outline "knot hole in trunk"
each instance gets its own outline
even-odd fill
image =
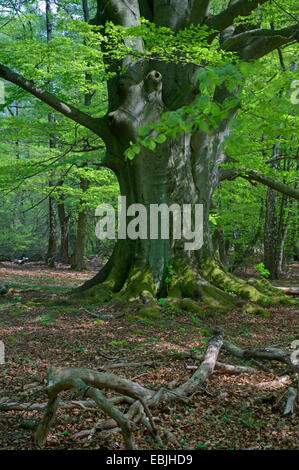
[[[146,92],[148,93],[155,92],[160,92],[162,89],[162,74],[156,70],[152,70],[147,76],[144,83]]]

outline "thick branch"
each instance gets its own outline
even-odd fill
[[[284,45],[294,41],[299,41],[299,28],[298,24],[296,24],[280,30],[257,29],[244,32],[231,37],[222,44],[222,49],[238,53],[239,57],[245,60],[252,60],[257,59]]]
[[[106,127],[104,119],[96,119],[72,106],[63,102],[55,95],[42,88],[31,80],[27,79],[21,75],[0,63],[0,77],[15,84],[36,97],[70,119],[89,129],[104,139],[106,132]]]
[[[223,344],[223,348],[233,355],[240,358],[245,359],[256,359],[273,360],[281,362],[288,364],[291,364],[290,358],[288,354],[280,349],[270,348],[265,349],[261,350],[243,350],[232,344],[224,340]]]
[[[94,24],[105,24],[106,21],[113,21],[113,23],[121,25],[126,27],[129,26],[133,26],[139,23],[140,17],[140,13],[139,4],[138,0],[97,0],[98,7],[97,14],[96,18],[91,22]]]
[[[269,0],[240,0],[239,2],[235,3],[230,6],[225,10],[217,15],[208,17],[204,23],[210,28],[218,31],[222,31],[228,27],[233,24],[235,18],[239,16],[247,16],[255,9],[260,5],[265,3]]]
[[[292,415],[294,412],[296,407],[297,397],[297,390],[293,387],[289,387],[288,389],[286,405],[284,411],[283,415]]]
[[[209,341],[208,347],[203,361],[200,366],[197,370],[188,381],[183,384],[174,390],[177,396],[186,396],[198,391],[203,384],[206,379],[213,373],[219,352],[221,347],[223,343],[223,331],[215,329]]]
[[[191,10],[190,19],[191,24],[201,24],[206,17],[210,1],[211,0],[193,0],[191,6]]]
[[[254,170],[244,169],[246,170],[229,169],[231,170],[222,170],[221,180],[233,180],[238,177],[241,177],[248,180],[253,180],[261,183],[293,198],[299,200],[299,191],[295,188],[289,186],[277,180],[276,180]]]

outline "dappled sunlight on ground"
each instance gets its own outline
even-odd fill
[[[199,366],[199,361],[186,356],[183,352],[194,351],[204,355],[211,329],[216,326],[224,328],[226,340],[246,349],[263,347],[276,344],[283,348],[289,348],[290,342],[298,336],[298,308],[294,306],[274,306],[267,309],[272,313],[269,318],[232,311],[226,313],[208,310],[202,315],[171,311],[166,307],[158,309],[162,316],[159,320],[139,319],[133,310],[131,317],[116,318],[115,313],[108,305],[98,306],[60,305],[61,291],[53,292],[50,287],[74,286],[91,276],[91,272],[75,273],[65,270],[55,272],[39,267],[37,272],[20,269],[1,268],[1,277],[12,284],[16,283],[15,276],[23,276],[21,284],[40,283],[41,289],[37,287],[27,292],[23,287],[13,288],[9,298],[2,297],[0,301],[0,320],[1,336],[6,348],[6,364],[0,367],[0,401],[5,402],[37,403],[46,401],[45,386],[46,370],[50,365],[77,367],[102,370],[109,366],[109,372],[133,380],[156,391],[174,381],[178,385],[189,379],[194,370],[186,369],[188,365]],[[270,362],[275,375],[258,369],[254,374],[227,375],[216,371],[205,384],[187,403],[162,404],[153,409],[153,416],[160,418],[164,428],[170,429],[179,441],[182,449],[298,449],[298,417],[284,418],[274,405],[292,382],[289,368],[285,364]],[[70,437],[76,432],[91,428],[104,414],[97,410],[74,409],[70,410],[60,409],[47,441],[46,449],[123,449],[121,433],[96,433],[92,439],[83,438],[75,441]],[[0,424],[0,449],[34,449],[33,434],[42,415],[42,411],[1,411]],[[154,449],[154,444],[151,436],[145,428],[139,426],[135,432],[136,443],[139,449]],[[218,360],[225,363],[256,366],[247,361],[239,361],[222,348]],[[63,392],[62,400],[74,399],[72,392]],[[131,368],[125,365],[129,363],[135,363]],[[113,364],[121,364],[116,369]]]

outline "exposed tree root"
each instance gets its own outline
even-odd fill
[[[232,344],[226,341],[224,341],[223,347],[229,352],[235,356],[239,358],[246,359],[255,359],[272,360],[282,362],[287,364],[293,366],[290,356],[288,353],[280,349],[277,349],[273,347],[269,347],[261,350],[243,350]]]
[[[47,403],[29,403],[9,402],[0,403],[0,410],[5,411],[10,411],[14,410],[21,411],[38,411],[43,410],[47,407]],[[69,409],[80,408],[86,410],[93,411],[97,410],[94,407],[94,402],[91,400],[78,401],[59,402],[59,408]]]
[[[132,381],[118,377],[112,374],[99,372],[86,369],[66,368],[49,368],[48,373],[48,383],[47,390],[49,401],[43,417],[35,434],[35,441],[38,446],[44,446],[50,426],[53,421],[58,407],[59,399],[58,395],[63,390],[74,389],[81,394],[92,399],[100,409],[110,416],[109,420],[102,421],[99,428],[103,429],[119,427],[122,432],[126,449],[134,449],[134,443],[132,431],[137,423],[142,422],[152,434],[159,445],[163,446],[161,435],[169,439],[170,434],[160,430],[155,424],[150,409],[162,401],[177,400],[184,399],[199,389],[209,375],[213,372],[218,354],[223,342],[223,331],[215,330],[210,339],[204,360],[197,370],[189,380],[174,390],[160,389],[157,393],[143,387]],[[127,413],[123,413],[104,397],[98,389],[110,389],[130,398],[131,405]]]
[[[293,302],[280,290],[271,285],[270,281],[262,280],[253,280],[247,282],[234,276],[225,270],[221,263],[212,257],[208,258],[198,266],[192,265],[184,259],[176,258],[168,260],[171,267],[171,273],[165,272],[163,276],[157,279],[154,268],[140,261],[132,259],[133,255],[127,253],[128,249],[122,250],[119,245],[112,256],[113,261],[109,261],[100,273],[75,291],[75,296],[80,294],[80,300],[84,302],[102,304],[108,301],[116,307],[138,306],[141,315],[153,317],[157,314],[157,300],[159,296],[168,297],[169,306],[195,312],[200,309],[198,302],[213,308],[231,309],[243,305],[243,312],[248,313],[260,314],[265,316],[271,314],[261,307],[257,307],[253,304],[268,305],[279,303],[289,304]],[[245,301],[249,302],[244,306]]]
[[[291,415],[295,412],[298,402],[298,390],[297,390],[293,387],[289,387],[288,390],[287,394],[286,403],[283,415]]]
[[[226,364],[218,361],[216,361],[215,366],[215,371],[218,372],[226,374],[232,374],[251,373],[255,373],[257,369],[251,368],[253,367],[239,366],[235,366],[230,364]],[[190,370],[193,370],[198,368],[198,366],[194,365],[188,365],[186,368]]]
[[[81,431],[73,435],[73,439],[85,437],[92,438],[97,430],[115,432],[122,432],[125,448],[130,450],[135,448],[133,432],[138,424],[144,425],[160,447],[165,447],[165,443],[169,442],[178,446],[176,439],[169,431],[164,429],[161,423],[157,424],[159,418],[153,416],[151,410],[163,402],[178,401],[188,402],[197,393],[203,389],[203,385],[206,380],[215,370],[221,373],[227,374],[254,373],[256,369],[246,366],[240,366],[227,364],[217,361],[220,350],[222,346],[233,355],[243,359],[255,358],[280,361],[292,366],[288,354],[278,349],[272,348],[251,351],[241,349],[223,340],[223,331],[215,328],[210,338],[203,360],[199,366],[190,366],[196,369],[190,379],[175,388],[168,388],[161,387],[157,392],[144,387],[133,381],[106,372],[102,372],[81,368],[60,368],[52,367],[47,371],[48,375],[47,393],[49,398],[48,403],[30,404],[13,402],[0,404],[2,411],[17,410],[28,411],[45,409],[44,414],[35,434],[35,443],[42,448],[46,442],[50,427],[53,422],[58,407],[69,408],[79,407],[84,410],[89,409],[95,410],[99,408],[110,418],[100,420],[89,430]],[[291,386],[288,392],[284,413],[291,414],[295,411],[297,400],[297,391]],[[59,392],[71,389],[77,391],[81,396],[81,400],[59,403]],[[259,384],[259,388],[282,387],[289,381],[289,377],[283,377],[278,380]],[[113,390],[120,395],[107,399],[103,394],[100,390]],[[127,410],[121,411],[116,405],[123,403]],[[200,357],[195,355],[196,360]]]
[[[293,303],[284,293],[274,286],[267,280],[260,280],[254,279],[249,282],[234,276],[230,273],[218,262],[212,258],[207,260],[204,265],[204,276],[214,285],[226,292],[234,293],[238,296],[251,302],[266,305],[276,303],[291,304]]]

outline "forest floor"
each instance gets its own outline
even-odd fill
[[[138,318],[134,313],[117,319],[110,306],[79,305],[64,306],[62,300],[70,288],[79,285],[95,273],[91,271],[76,273],[62,267],[52,271],[39,264],[28,266],[17,266],[4,262],[0,268],[0,280],[12,289],[8,295],[0,297],[0,338],[5,344],[5,364],[0,366],[0,402],[38,403],[47,401],[45,390],[46,369],[51,366],[84,367],[95,370],[124,363],[109,370],[121,377],[127,377],[155,391],[175,380],[180,384],[187,380],[195,370],[187,369],[188,365],[198,365],[198,361],[184,356],[186,350],[204,353],[212,327],[223,327],[225,339],[244,349],[262,348],[274,344],[289,350],[291,341],[299,338],[298,306],[274,306],[269,308],[271,317],[242,314],[239,309],[228,312],[209,310],[203,315],[172,311],[166,307],[160,307],[161,319]],[[299,416],[286,417],[274,406],[293,382],[287,365],[272,362],[269,366],[275,374],[258,370],[252,374],[227,375],[215,371],[202,388],[186,403],[162,404],[152,410],[153,416],[159,417],[164,428],[170,430],[176,437],[181,449],[223,449],[228,450],[299,449]],[[104,415],[97,409],[60,409],[50,431],[45,449],[124,449],[121,433],[97,432],[90,438],[73,438],[74,433],[91,428]],[[0,411],[0,450],[36,449],[33,440],[34,431],[42,415],[42,411],[15,411]],[[134,433],[137,449],[158,449],[148,431],[140,425]],[[233,364],[243,364],[222,349],[218,361]],[[63,401],[76,399],[71,392],[62,392]],[[132,367],[125,366],[129,362],[139,363]],[[257,367],[249,361],[242,363]],[[287,285],[295,285],[290,278]],[[299,265],[293,267],[298,274]],[[173,444],[167,448],[179,448]]]

